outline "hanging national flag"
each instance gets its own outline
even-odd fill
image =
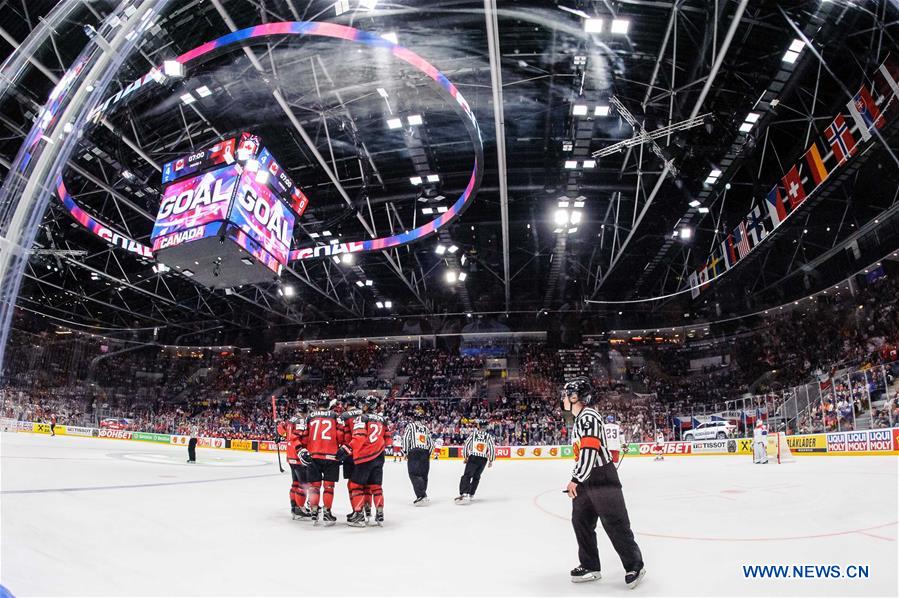
[[[787,199],[789,202],[791,211],[795,210],[798,206],[804,202],[806,198],[805,190],[800,179],[797,166],[794,164],[786,174],[782,177],[783,186],[787,194]]]
[[[709,281],[709,273],[707,267],[703,266],[698,272],[698,278],[700,286],[706,285]]]
[[[809,170],[816,187],[822,183],[827,178],[829,174],[824,164],[816,143],[814,141],[803,156],[809,168]]]
[[[863,85],[853,99],[857,110],[867,124],[869,129],[876,124],[877,128],[882,128],[883,124],[883,119],[879,109],[867,88]]]
[[[769,214],[772,222],[773,228],[776,228],[787,217],[787,212],[781,195],[779,186],[775,185],[767,195],[766,200]]]
[[[749,225],[748,230],[751,239],[753,247],[759,244],[768,234],[768,232],[765,227],[762,218],[760,206],[756,205],[748,216]]]
[[[733,232],[733,236],[734,244],[739,254],[740,259],[742,259],[750,252],[751,248],[749,244],[745,223],[741,221],[738,227]]]
[[[827,127],[825,134],[834,154],[840,166],[852,155],[857,151],[856,142],[845,122],[843,115],[839,114],[835,118],[832,124]]]
[[[709,258],[707,265],[709,280],[713,280],[725,272],[723,260],[719,257],[717,253],[713,251]]]
[[[700,293],[697,273],[694,272],[689,275],[688,279],[688,283],[690,287],[691,291],[691,297],[694,299],[699,296]]]
[[[732,268],[738,260],[734,247],[732,235],[728,235],[721,244],[721,251],[726,269]]]
[[[876,128],[881,128],[884,123],[883,118],[880,111],[867,88],[863,84],[859,91],[853,98],[854,99],[846,104],[850,115],[858,128],[857,133],[861,136],[864,141],[870,140],[872,136],[869,130],[876,124]]]

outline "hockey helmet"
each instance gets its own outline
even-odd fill
[[[368,411],[374,411],[377,407],[379,402],[379,398],[374,395],[369,395],[364,398],[362,402],[362,406]]]
[[[320,409],[329,409],[333,407],[336,402],[328,393],[320,393],[316,401],[316,406]]]
[[[610,423],[615,423],[615,416],[613,415],[608,415],[606,418],[606,422],[612,424]]]
[[[588,378],[584,376],[580,376],[570,380],[564,384],[562,394],[563,399],[573,395],[577,395],[579,401],[584,404],[592,403],[594,390],[592,384]]]

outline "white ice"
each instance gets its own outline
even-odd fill
[[[335,503],[338,525],[327,529],[291,520],[288,507],[289,474],[279,474],[272,455],[200,449],[198,465],[187,465],[185,448],[113,440],[2,434],[0,441],[0,525],[0,582],[16,595],[563,595],[567,596],[746,595],[897,595],[897,459],[893,457],[798,457],[794,464],[753,466],[748,457],[670,457],[663,462],[637,458],[625,459],[620,471],[630,515],[648,572],[643,584],[631,593],[625,588],[621,563],[599,529],[603,579],[589,584],[570,584],[568,572],[578,561],[570,520],[570,501],[559,491],[569,477],[570,461],[504,461],[485,471],[476,499],[469,507],[452,504],[463,465],[458,461],[432,462],[429,507],[415,509],[405,464],[388,462],[385,467],[386,527],[353,530],[342,523],[348,504],[344,482],[339,485]],[[868,579],[744,579],[743,564],[856,564],[869,566]]]

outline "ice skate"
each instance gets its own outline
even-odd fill
[[[335,525],[337,520],[335,516],[331,513],[330,509],[323,509],[322,521],[325,526],[331,526]]]
[[[626,573],[625,580],[626,584],[630,589],[634,589],[640,582],[646,574],[645,568],[641,566],[639,571],[630,571]]]
[[[310,510],[310,518],[313,523],[313,525],[318,526],[319,524],[319,507],[312,507]]]
[[[417,498],[413,501],[413,505],[417,507],[422,507],[430,505],[430,501],[429,497],[425,496],[423,497]]]
[[[601,579],[601,572],[588,569],[582,566],[578,566],[570,572],[571,580],[574,583],[581,583],[595,581]]]
[[[365,518],[363,512],[359,511],[355,511],[347,516],[347,525],[354,527],[365,527],[366,525]]]
[[[374,520],[376,526],[381,527],[383,526],[384,518],[383,509],[378,508],[376,512]]]

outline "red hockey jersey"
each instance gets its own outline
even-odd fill
[[[354,463],[359,464],[373,460],[384,453],[386,446],[392,445],[392,436],[389,430],[388,425],[384,417],[376,414],[365,414],[355,418],[353,433],[351,444],[352,454]]]
[[[304,445],[309,452],[312,458],[334,460],[341,444],[345,444],[345,435],[338,422],[338,416],[334,411],[326,410],[324,411],[314,411],[307,417]]]

